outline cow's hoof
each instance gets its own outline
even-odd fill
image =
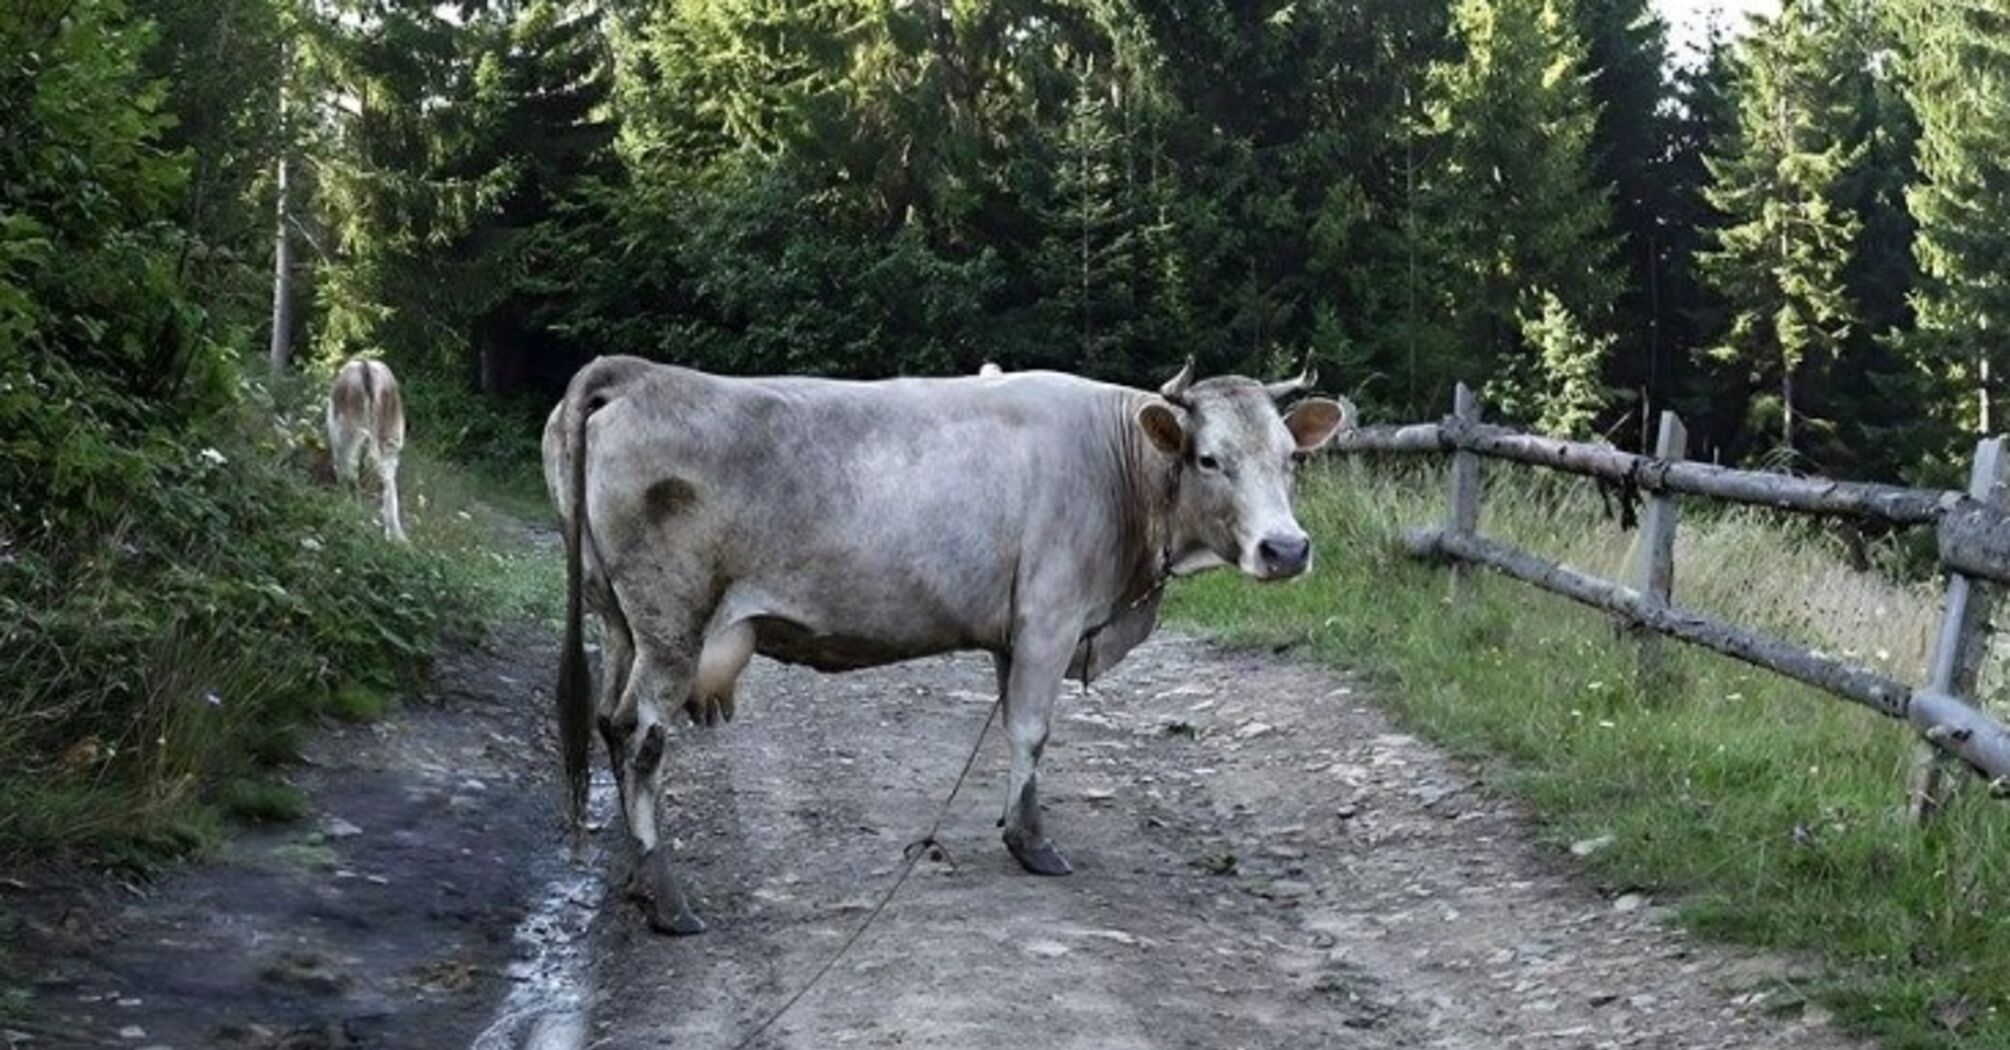
[[[637,776],[644,778],[653,776],[663,757],[666,744],[666,732],[661,724],[653,724],[648,729],[635,752],[631,766]]]
[[[657,932],[677,936],[702,934],[706,928],[693,909],[679,881],[671,870],[668,854],[653,850],[638,862],[637,880],[644,885],[645,915],[651,928]]]
[[[1065,876],[1072,874],[1072,867],[1063,855],[1044,837],[1021,838],[1007,833],[1006,842],[1009,851],[1025,870],[1032,874],[1044,876]]]
[[[674,910],[665,908],[658,899],[653,899],[645,907],[648,924],[656,932],[672,936],[692,936],[704,933],[707,929],[703,922],[687,904]]]

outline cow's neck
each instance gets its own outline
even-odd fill
[[[1129,404],[1122,413],[1119,443],[1120,510],[1118,611],[1135,607],[1156,596],[1165,584],[1183,541],[1179,535],[1177,510],[1180,462],[1152,445],[1136,421],[1137,404]]]

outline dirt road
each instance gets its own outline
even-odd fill
[[[995,728],[942,834],[949,858],[924,861],[891,906],[831,975],[757,1045],[772,1047],[1096,1048],[1836,1047],[1850,1045],[1817,1010],[1781,1009],[1794,967],[1697,944],[1663,926],[1652,900],[1604,893],[1573,873],[1561,851],[1535,849],[1514,808],[1431,748],[1394,730],[1355,682],[1314,668],[1165,635],[1085,694],[1069,689],[1042,769],[1049,827],[1078,870],[1061,881],[1021,875],[997,841],[1005,756]],[[989,661],[967,656],[833,677],[757,662],[742,689],[739,720],[719,729],[680,728],[671,746],[668,832],[711,931],[695,939],[661,939],[605,884],[620,855],[619,825],[601,830],[581,861],[565,863],[544,763],[549,636],[523,630],[447,663],[433,695],[388,726],[325,740],[305,779],[322,809],[320,854],[298,857],[298,831],[257,838],[221,869],[190,872],[111,907],[112,938],[68,932],[38,909],[55,969],[39,991],[41,1025],[21,1046],[729,1047],[813,972],[894,877],[905,843],[926,829],[991,704]],[[63,1042],[64,1023],[94,1041]]]

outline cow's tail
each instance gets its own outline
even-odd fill
[[[359,423],[374,447],[379,439],[377,391],[375,387],[376,371],[371,359],[358,357],[360,382],[362,393],[362,416]]]
[[[571,513],[564,515],[564,540],[566,567],[566,606],[564,631],[555,699],[567,794],[568,813],[576,829],[583,821],[587,796],[593,710],[591,683],[585,656],[583,632],[583,542],[588,530],[586,494],[587,425],[593,412],[603,405],[599,377],[584,374],[568,392],[564,424],[570,431],[572,454],[567,485]]]

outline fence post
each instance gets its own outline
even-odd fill
[[[1990,596],[1981,582],[1949,569],[1941,619],[1929,669],[1928,689],[1950,696],[1972,698],[1989,639]],[[1945,785],[1942,753],[1932,744],[1922,739],[1915,744],[1908,793],[1908,811],[1915,824],[1929,823],[1944,799]],[[2001,508],[2007,507],[2004,447],[2001,437],[1981,440],[1976,446],[1968,491],[1969,498]]]
[[[1674,569],[1674,548],[1678,516],[1677,498],[1672,492],[1660,491],[1649,494],[1639,537],[1641,554],[1637,582],[1638,590],[1651,603],[1665,606],[1671,601]],[[1637,674],[1643,690],[1652,690],[1664,680],[1664,652],[1657,635],[1650,631],[1639,631],[1637,639]],[[1656,458],[1665,461],[1678,461],[1686,458],[1687,432],[1678,415],[1670,410],[1661,413],[1654,453]]]
[[[1447,534],[1471,536],[1477,532],[1480,482],[1480,457],[1472,451],[1460,449],[1453,452],[1446,529]],[[1466,424],[1477,424],[1481,417],[1477,401],[1469,387],[1461,381],[1455,388],[1453,419]],[[1461,600],[1469,587],[1471,566],[1454,559],[1451,564],[1451,594],[1455,602]]]

